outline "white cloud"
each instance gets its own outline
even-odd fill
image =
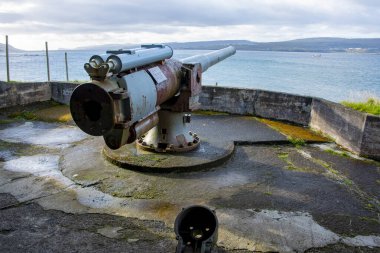
[[[122,0],[111,0],[104,2],[84,0],[68,0],[64,1],[42,0],[3,0],[0,4],[0,32],[9,35],[13,46],[28,49],[36,49],[42,47],[45,40],[49,41],[52,48],[70,47],[108,43],[127,43],[204,40],[223,39],[246,39],[260,41],[282,40],[305,37],[329,36],[352,37],[380,37],[380,1],[372,0],[284,0],[280,1],[276,0],[207,0],[178,1],[174,0],[159,1],[153,0],[128,1]]]

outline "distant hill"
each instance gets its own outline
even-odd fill
[[[9,52],[14,52],[12,53],[19,52],[23,52],[23,50],[19,49],[16,48],[10,45],[9,46]],[[0,53],[5,53],[5,51],[6,45],[1,43],[0,44]]]
[[[298,52],[347,52],[370,53],[380,53],[380,38],[367,38],[353,39],[337,38],[321,37],[319,38],[313,38],[299,39],[287,41],[275,42],[256,42],[245,40],[229,40],[209,41],[187,42],[174,42],[164,43],[176,49],[215,50],[230,45],[234,46],[238,50],[261,51],[275,51]],[[103,45],[77,48],[77,49],[98,50],[129,48],[138,45],[126,44],[115,44],[111,45]]]

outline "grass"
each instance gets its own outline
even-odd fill
[[[24,111],[20,112],[16,112],[9,115],[9,118],[16,119],[22,119],[31,120],[35,120],[37,119],[37,115],[33,112],[27,111]]]
[[[300,138],[290,136],[287,138],[296,148],[300,148],[300,147],[305,145],[305,140]]]
[[[343,101],[340,103],[355,110],[367,113],[376,115],[380,115],[380,100],[376,98],[370,98],[365,102],[355,102]]]
[[[336,155],[344,157],[350,157],[350,156],[347,152],[343,151],[339,152],[331,149],[326,149],[325,152],[335,155]]]

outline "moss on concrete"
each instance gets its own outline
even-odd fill
[[[329,142],[330,140],[307,128],[293,125],[282,122],[265,119],[259,118],[257,118],[259,121],[278,131],[287,136],[292,143],[294,143],[290,140],[294,140],[298,142],[299,144],[301,139],[302,140],[308,142]]]
[[[65,123],[71,121],[72,119],[69,107],[66,105],[58,105],[52,107],[36,111],[36,112],[33,113],[35,114],[37,119],[42,121],[53,122],[60,122]]]
[[[224,115],[229,115],[229,113],[221,112],[214,111],[204,110],[199,110],[191,112],[196,115],[204,115],[209,116]]]
[[[6,109],[3,114],[11,119],[16,120],[24,119],[25,120],[36,120],[50,122],[58,122],[65,123],[73,120],[72,119],[70,111],[69,106],[65,105],[62,105],[52,101],[46,102],[34,103],[29,106],[18,106],[11,108]]]

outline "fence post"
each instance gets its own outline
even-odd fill
[[[46,54],[47,70],[48,82],[50,82],[50,73],[49,62],[48,47],[48,42],[45,42]]]
[[[9,62],[9,52],[8,39],[8,35],[6,35],[6,49],[5,47],[6,55],[6,64],[7,78],[7,82],[10,82],[10,77]]]
[[[66,53],[65,51],[65,60],[66,74],[66,81],[68,82],[69,81],[68,68],[67,51]]]

